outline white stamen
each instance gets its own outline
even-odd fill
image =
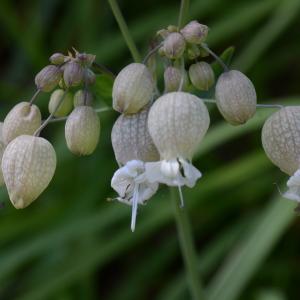
[[[131,231],[134,232],[135,230],[136,220],[138,204],[139,194],[139,184],[138,184],[136,185],[135,185],[133,194],[132,203],[132,209],[131,226]]]
[[[180,198],[180,207],[183,208],[184,208],[184,200],[182,190],[180,185],[178,185],[178,189]]]

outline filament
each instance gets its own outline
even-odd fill
[[[139,187],[139,184],[136,184],[134,188],[132,200],[132,208],[131,225],[131,231],[134,232],[135,230],[136,221],[137,213],[139,193],[138,191]]]
[[[180,185],[178,185],[178,188],[180,200],[180,208],[184,208],[184,200],[182,190]]]

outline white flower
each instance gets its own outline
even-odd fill
[[[183,186],[193,187],[198,179],[201,177],[201,173],[191,164],[191,159],[196,150],[206,133],[209,126],[210,120],[206,106],[201,99],[191,94],[182,92],[172,92],[162,96],[155,101],[150,110],[148,118],[148,129],[154,143],[160,154],[160,161],[156,162],[148,162],[145,164],[147,180],[152,183],[156,182],[165,184],[171,186],[177,186],[181,195],[181,188]],[[183,198],[181,197],[181,204],[183,207]]]
[[[115,172],[113,177],[111,181],[111,187],[120,195],[116,199],[121,202],[132,206],[131,230],[134,231],[135,227],[137,211],[138,204],[143,204],[155,194],[158,188],[158,182],[149,182],[145,174],[145,163],[139,160],[131,160],[122,167]]]

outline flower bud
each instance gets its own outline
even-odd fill
[[[113,100],[113,108],[117,111],[121,113],[125,113],[129,114],[136,113],[152,100],[154,92],[154,83],[151,74],[148,69],[144,64],[136,63],[132,63],[127,66],[121,70],[114,81],[112,94]]]
[[[208,91],[213,84],[214,84],[215,80],[214,72],[212,68],[209,63],[203,62],[197,62],[199,63],[192,64],[189,69],[189,76],[191,81],[195,88],[199,90],[201,90]]]
[[[96,58],[96,55],[84,53],[78,53],[77,56],[77,58],[81,65],[85,66],[86,67],[90,67],[92,65]]]
[[[93,96],[91,92],[87,90],[79,90],[75,93],[73,103],[74,107],[86,105],[88,106],[92,106],[93,100]]]
[[[59,65],[63,64],[65,61],[65,56],[63,54],[59,53],[55,53],[49,58],[51,59],[49,59],[52,64]]]
[[[71,111],[73,107],[73,98],[72,94],[61,89],[57,89],[52,93],[49,101],[48,108],[50,114],[54,113],[55,118],[56,117],[63,117],[68,115]],[[58,104],[59,106],[57,110],[57,108]]]
[[[181,83],[182,77],[183,76],[184,77],[183,80],[184,80],[183,85],[183,91],[187,84],[187,75],[185,70],[184,69],[184,73],[182,76],[180,69],[175,67],[167,67],[164,73],[164,77],[165,91],[167,92],[178,91],[179,88]]]
[[[77,106],[69,116],[66,122],[65,127],[65,136],[68,148],[73,153],[77,155],[87,155],[91,154],[95,150],[99,140],[100,130],[100,122],[99,118],[97,114],[92,107],[86,106]]]
[[[180,58],[183,54],[185,50],[186,45],[185,41],[183,37],[180,33],[176,32],[173,32],[168,35],[164,41],[163,47],[165,54],[165,56],[171,59],[176,59]]]
[[[3,138],[4,143],[7,144],[18,136],[23,135],[32,135],[41,125],[41,114],[39,109],[35,104],[30,105],[30,103],[26,102],[21,102],[14,106],[13,108],[7,115],[4,121],[2,130]]]
[[[148,131],[148,126],[147,121],[148,119],[149,107],[147,107],[136,114],[126,115],[122,114],[116,121],[113,127],[111,135],[112,144],[117,162],[121,165],[125,165],[129,161],[134,160],[138,160],[146,162],[149,161],[155,161],[159,159],[159,155],[157,150],[153,143],[152,139]]]
[[[68,87],[72,87],[80,85],[82,83],[84,74],[84,70],[82,66],[74,60],[69,62],[64,66],[64,71],[63,76],[65,85]]]
[[[205,25],[201,24],[197,21],[191,21],[180,31],[184,38],[188,43],[199,44],[205,41],[206,38],[208,33],[208,27]]]
[[[92,70],[88,69],[86,69],[84,73],[84,80],[87,85],[92,85],[94,84],[96,80],[96,76]]]
[[[270,160],[284,172],[290,175],[294,174],[300,167],[300,106],[289,106],[281,109],[270,116],[265,123],[262,130],[262,143],[265,151]]]
[[[36,75],[35,79],[35,83],[38,89],[45,92],[49,92],[53,90],[58,84],[62,76],[62,72],[59,67],[53,65],[49,65],[45,67]]]
[[[25,208],[35,200],[46,188],[49,184],[54,174],[56,166],[56,154],[51,144],[43,138],[34,136],[25,135],[21,135],[8,144],[4,152],[2,160],[2,168],[4,179],[12,204],[18,209]]]
[[[230,124],[235,125],[239,125],[244,123],[251,118],[255,114],[256,110],[256,92],[254,87],[251,81],[242,73],[236,70],[230,70],[232,71],[225,72],[219,77],[216,86],[215,94],[217,107],[223,116]]]
[[[167,29],[170,33],[174,32],[178,32],[178,27],[173,25],[169,25],[167,28]]]
[[[179,157],[186,159],[190,159],[204,136],[209,126],[210,118],[206,107],[201,99],[191,94],[183,92],[172,92],[162,96],[155,101],[150,110],[148,118],[148,126],[151,137],[159,152],[162,159],[173,159]]]
[[[193,60],[197,58],[201,55],[201,50],[194,44],[190,44],[187,49],[187,55],[190,60]]]
[[[162,29],[158,31],[157,32],[156,34],[160,36],[164,39],[171,33],[169,31],[165,29]]]

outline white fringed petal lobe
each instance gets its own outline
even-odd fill
[[[25,208],[35,200],[46,188],[49,184],[54,174],[56,166],[56,155],[52,145],[46,140],[40,137],[25,135],[21,135],[8,144],[4,152],[1,165],[4,178],[11,202],[18,209]]]
[[[179,159],[175,160],[162,160],[164,161],[146,163],[145,166],[147,180],[152,183],[158,182],[165,184],[169,186],[178,186],[180,187],[185,185],[191,188],[195,186],[197,180],[201,178],[202,175],[200,171],[197,169],[190,163],[183,159]]]
[[[283,194],[284,197],[291,200],[295,201],[300,202],[300,169],[298,169],[293,176],[291,176],[287,182],[288,190],[288,191]]]
[[[135,228],[136,217],[137,213],[137,208],[138,204],[143,204],[155,194],[158,188],[158,182],[150,183],[147,179],[145,175],[145,163],[141,161],[137,160],[133,160],[126,163],[126,165],[117,170],[114,175],[111,181],[111,186],[119,195],[116,199],[121,202],[132,206],[132,217],[131,228],[133,232]]]

